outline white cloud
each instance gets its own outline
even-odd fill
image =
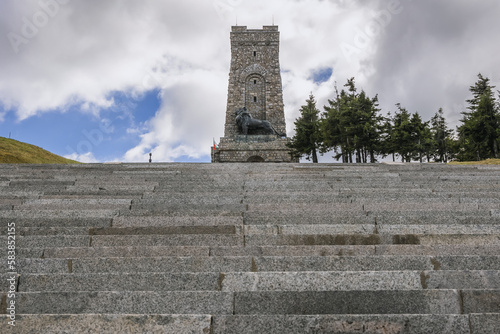
[[[88,152],[84,154],[81,154],[75,153],[68,155],[63,156],[66,158],[84,163],[96,163],[100,162],[94,156],[92,152]]]

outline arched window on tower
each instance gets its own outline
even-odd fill
[[[253,73],[246,77],[245,82],[245,105],[247,109],[254,118],[257,118],[262,120],[266,120],[265,108],[266,102],[266,85],[265,78],[261,75],[257,73]]]

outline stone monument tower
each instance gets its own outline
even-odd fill
[[[231,34],[231,65],[229,77],[229,83],[224,136],[220,141],[219,147],[212,147],[212,162],[296,162],[291,156],[287,147],[286,129],[279,58],[279,32],[277,26],[265,26],[261,29],[249,29],[245,26],[233,26]]]

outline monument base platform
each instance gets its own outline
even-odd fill
[[[221,138],[219,147],[215,149],[212,146],[212,163],[241,162],[271,162],[294,163],[298,162],[298,159],[294,159],[290,154],[290,150],[286,145],[290,138],[281,138],[274,135],[239,135],[231,138],[225,137]]]

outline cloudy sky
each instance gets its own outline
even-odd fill
[[[176,0],[0,0],[0,135],[36,145],[60,155],[86,162],[146,162],[151,151],[155,161],[209,162],[211,139],[223,136],[230,57],[229,32],[234,24],[257,28],[275,23],[282,33],[280,54],[288,135],[293,135],[293,123],[310,92],[316,96],[320,109],[333,97],[335,81],[340,88],[349,77],[355,77],[358,87],[372,96],[378,93],[383,115],[395,109],[394,104],[400,103],[412,112],[419,112],[426,121],[442,106],[451,127],[456,126],[469,94],[468,88],[476,81],[479,71],[500,88],[500,46],[498,42],[500,5],[497,0]]]

